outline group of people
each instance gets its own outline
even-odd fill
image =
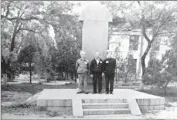
[[[110,53],[108,52],[105,60],[102,60],[100,57],[100,53],[98,52],[95,53],[95,56],[91,62],[85,58],[86,54],[85,51],[81,51],[80,54],[81,58],[76,61],[76,66],[78,77],[78,94],[80,93],[84,93],[88,94],[87,87],[87,78],[89,73],[93,81],[93,94],[99,93],[100,95],[102,92],[102,80],[104,76],[105,78],[106,90],[106,94],[113,94],[114,79],[116,64],[116,60],[113,58],[112,58]]]

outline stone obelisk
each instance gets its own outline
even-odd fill
[[[100,52],[101,58],[103,59],[105,58],[105,54],[108,46],[108,22],[110,22],[112,21],[112,17],[109,11],[106,7],[106,6],[99,4],[101,3],[95,2],[85,7],[81,13],[79,20],[82,21],[83,21],[82,34],[82,50],[85,50],[87,55],[87,58],[90,60],[94,58],[94,55],[96,51]]]
[[[94,57],[95,52],[99,52],[100,54],[100,56],[103,60],[106,56],[106,51],[108,47],[108,23],[112,21],[112,17],[109,11],[106,7],[106,6],[99,4],[101,3],[95,2],[85,7],[81,13],[79,20],[82,21],[83,21],[82,34],[82,50],[86,51],[86,56],[89,61],[91,61]],[[92,83],[92,81],[90,77],[87,78],[89,78],[88,83]],[[104,81],[103,79],[103,83],[104,85]]]

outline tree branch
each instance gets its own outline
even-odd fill
[[[19,20],[23,21],[34,20],[32,19],[36,20],[40,20],[40,18],[32,16],[27,18],[15,17],[9,18],[3,15],[1,15],[1,18],[5,18],[10,21],[18,19]]]
[[[9,14],[9,8],[12,1],[10,1],[7,6],[7,11],[5,16],[7,17]]]
[[[139,5],[140,7],[141,5],[140,1],[137,1]]]
[[[157,37],[159,34],[160,36],[159,32],[160,30],[165,24],[172,13],[173,12],[169,13],[167,17],[166,16],[165,21],[164,19],[158,27],[156,31],[154,31],[152,39],[151,43],[152,42],[153,42],[156,36]]]
[[[143,35],[149,44],[151,41],[147,35],[146,32],[145,27],[146,26],[142,25],[142,31]]]
[[[21,22],[17,30],[17,34],[19,32],[22,25],[22,24]]]
[[[40,30],[42,31],[37,31],[27,28],[19,28],[19,30],[24,30],[29,31],[35,33],[41,33],[46,29]]]
[[[164,11],[167,4],[166,2],[164,6],[162,11],[161,9],[161,11],[156,20],[158,21],[162,15]]]

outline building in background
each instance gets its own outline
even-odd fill
[[[125,64],[125,60],[130,56],[132,57],[131,67],[136,75],[136,76],[141,77],[141,71],[142,73],[141,66],[141,57],[143,54],[147,46],[147,42],[141,33],[141,29],[137,29],[129,31],[117,30],[113,28],[113,30],[109,35],[109,43],[108,47],[110,51],[115,58],[117,58],[117,66],[118,66],[122,65],[120,64]],[[169,37],[167,36],[161,36],[157,38],[159,40],[157,40],[153,43],[152,47],[147,56],[145,62],[147,67],[150,57],[153,57],[153,55],[156,55],[156,58],[160,60],[167,50],[169,49],[167,40],[169,40]],[[151,37],[151,29],[147,30],[147,34]],[[118,71],[120,71],[120,67],[118,69]],[[128,63],[129,65],[129,60]],[[131,68],[126,68],[129,69]]]

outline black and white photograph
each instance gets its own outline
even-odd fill
[[[4,120],[42,119],[46,120],[50,119],[63,120],[61,119],[74,120],[98,120],[109,119],[113,120],[134,119],[148,120],[155,119],[177,119],[177,1],[61,1],[57,0],[49,1],[36,0],[28,1],[2,0],[1,3],[1,119]]]

